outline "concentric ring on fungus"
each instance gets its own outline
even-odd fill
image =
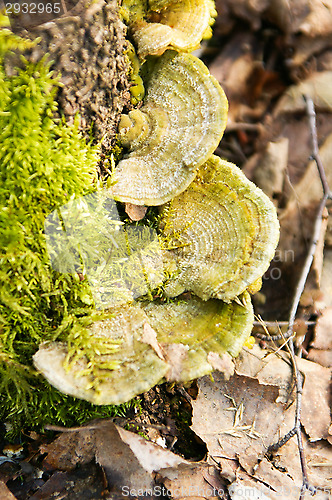
[[[191,291],[204,300],[214,297],[229,302],[260,279],[267,269],[274,255],[279,236],[279,225],[274,205],[267,196],[244,175],[238,167],[213,155],[205,164],[200,167],[198,175],[189,188],[161,209],[160,230],[170,243],[175,236],[182,243],[168,253],[168,257],[177,270],[177,275],[164,287],[168,296],[176,296],[186,291]]]
[[[241,298],[242,304],[234,303],[226,304],[216,300],[205,302],[197,298],[182,300],[176,303],[162,304],[151,302],[142,306],[137,305],[115,308],[107,319],[97,321],[91,326],[94,336],[107,342],[116,342],[120,347],[112,354],[99,354],[95,364],[95,372],[91,373],[87,360],[83,357],[68,363],[68,348],[64,343],[56,342],[41,345],[34,357],[34,364],[49,382],[62,392],[98,404],[120,404],[166,380],[185,382],[212,372],[214,368],[212,358],[215,360],[220,355],[237,356],[250,334],[253,320],[253,311],[249,296],[246,292]],[[150,343],[145,337],[146,330],[150,330],[155,337],[155,341]]]
[[[166,49],[171,48],[181,51],[191,52],[197,48],[203,38],[208,38],[211,34],[211,26],[217,13],[211,0],[184,0],[180,2],[173,0],[149,0],[150,11],[146,14],[151,22],[141,19],[136,21],[130,26],[133,38],[137,46],[137,52],[140,58],[144,59],[148,55],[161,55]]]
[[[197,58],[189,54],[179,54],[173,51],[168,51],[159,58],[153,68],[151,77],[148,83],[145,101],[143,106],[130,112],[129,115],[122,115],[119,126],[119,135],[123,145],[129,148],[129,152],[117,165],[114,175],[115,185],[110,189],[116,201],[127,202],[137,205],[157,206],[165,203],[186,189],[195,177],[199,166],[207,160],[219,144],[226,125],[228,105],[226,96],[216,80],[212,77],[204,64]]]

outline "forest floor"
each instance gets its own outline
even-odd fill
[[[275,202],[281,227],[280,242],[271,266],[264,276],[262,289],[253,297],[256,316],[254,330],[257,340],[253,349],[244,348],[236,363],[235,374],[226,382],[220,373],[204,377],[185,387],[163,384],[142,395],[127,415],[111,420],[96,421],[77,429],[55,429],[45,434],[30,433],[24,446],[5,444],[0,461],[0,500],[49,499],[90,499],[161,496],[174,498],[273,499],[311,498],[313,492],[320,500],[331,498],[332,476],[332,439],[330,386],[332,359],[332,224],[328,217],[329,202],[321,217],[317,215],[323,192],[316,163],[312,158],[314,133],[304,96],[314,105],[319,153],[330,187],[332,179],[332,1],[304,0],[285,2],[238,0],[220,0],[213,38],[197,52],[223,87],[230,102],[228,126],[216,154],[237,164]],[[293,339],[300,376],[303,382],[301,429],[306,466],[300,463],[298,443],[295,435],[279,449],[268,449],[294,427],[297,397],[292,358],[285,338],[291,307],[315,230],[320,224],[320,231],[311,269],[297,311]],[[301,491],[304,468],[307,472],[309,484],[306,491]]]

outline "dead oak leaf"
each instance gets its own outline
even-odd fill
[[[90,463],[94,460],[103,470],[110,489],[117,494],[132,490],[137,492],[151,491],[154,485],[154,473],[164,468],[175,467],[187,461],[167,450],[135,434],[115,425],[111,420],[104,419],[93,421],[79,428],[63,429],[63,433],[51,444],[42,448],[41,451],[48,454],[43,463],[50,468],[68,471],[72,471],[78,465]]]

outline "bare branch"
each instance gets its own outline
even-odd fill
[[[305,491],[309,491],[313,494],[317,491],[315,487],[310,486],[309,481],[301,431],[301,407],[303,387],[303,381],[302,376],[298,368],[295,353],[293,338],[294,323],[302,294],[309,274],[316,250],[322,226],[323,214],[327,201],[331,196],[324,168],[319,153],[316,122],[316,115],[314,105],[312,100],[309,96],[304,96],[311,134],[312,144],[312,156],[316,163],[320,178],[323,190],[323,195],[317,211],[312,238],[308,253],[295,291],[289,316],[287,332],[283,337],[288,339],[287,346],[292,362],[296,388],[296,403],[294,427],[282,438],[276,443],[269,448],[268,452],[275,451],[285,444],[289,439],[295,435],[297,436],[299,454],[303,480],[300,497],[300,500],[304,499]]]

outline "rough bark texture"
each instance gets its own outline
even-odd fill
[[[118,14],[118,5],[116,0],[80,0],[75,7],[60,17],[51,21],[21,32],[25,36],[33,39],[40,36],[41,40],[28,56],[30,60],[37,61],[47,53],[52,61],[52,67],[56,72],[60,72],[62,87],[58,95],[59,111],[64,114],[69,122],[73,120],[75,115],[79,113],[81,120],[81,128],[87,135],[93,123],[93,136],[98,140],[103,139],[102,143],[106,151],[111,146],[114,138],[119,117],[124,107],[130,100],[128,76],[128,63],[124,54],[127,44],[125,37],[126,27],[121,21]]]

